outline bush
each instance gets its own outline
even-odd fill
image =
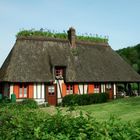
[[[87,105],[97,103],[102,103],[107,102],[108,98],[109,100],[109,95],[106,93],[96,93],[92,94],[82,94],[84,95],[72,94],[68,95],[63,98],[62,103],[63,106],[66,106],[77,105],[75,104],[80,105]]]
[[[13,109],[13,110],[9,109],[5,110],[6,109],[0,109],[0,139],[3,140],[15,140],[13,139],[22,140],[30,139],[37,140],[70,140],[103,140],[139,140],[140,136],[140,128],[134,124],[122,121],[113,116],[109,118],[105,121],[100,121],[96,120],[92,115],[91,117],[88,113],[86,114],[85,114],[81,112],[76,116],[71,115],[71,112],[67,114],[63,114],[61,110],[59,108],[57,113],[53,115],[46,114],[45,112],[42,112],[38,110],[17,110]]]
[[[12,101],[7,97],[9,96],[3,96],[3,97],[0,101],[0,103],[10,103]]]
[[[26,107],[34,109],[38,108],[38,106],[37,102],[33,99],[25,99],[20,103]]]

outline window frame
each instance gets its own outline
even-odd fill
[[[69,94],[73,94],[73,91],[74,89],[72,84],[66,84],[66,93]]]
[[[100,84],[99,83],[95,83],[94,86],[94,93],[100,93]]]
[[[19,98],[28,98],[28,85],[24,83],[25,84],[21,83],[19,85],[19,95],[18,93]]]
[[[55,77],[56,79],[60,79],[60,80],[64,78],[64,74],[65,70],[64,72],[65,68],[63,67],[58,67],[56,66],[54,71]]]
[[[109,89],[109,91],[112,87],[111,83],[107,83],[106,85],[106,89]]]

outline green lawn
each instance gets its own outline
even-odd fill
[[[129,97],[127,98],[114,100],[107,103],[92,105],[82,106],[78,108],[81,110],[83,110],[88,112],[91,113],[92,116],[95,116],[95,118],[102,120],[106,119],[110,117],[110,115],[114,115],[122,119],[122,120],[131,121],[139,121],[140,123],[140,97]]]
[[[125,121],[129,121],[140,122],[140,97],[127,97],[129,98],[125,98],[113,100],[109,102],[100,104],[96,104],[83,106],[77,106],[76,109],[75,113],[78,114],[79,110],[82,110],[83,112],[87,112],[91,114],[91,115],[97,119],[102,120],[106,120],[111,117],[109,116],[116,115],[114,116],[120,118]],[[52,106],[51,107],[41,108],[41,110],[46,112],[50,114],[52,114],[56,113],[56,108]],[[63,113],[66,113],[66,109],[67,110],[70,108],[62,107],[63,108],[59,107],[62,109]]]

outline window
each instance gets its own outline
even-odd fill
[[[98,84],[94,84],[94,93],[99,93],[100,91],[100,85]]]
[[[55,75],[56,79],[63,79],[64,71],[64,69],[62,68],[55,68]]]
[[[50,95],[54,95],[55,93],[55,87],[53,86],[48,86],[48,94]]]
[[[20,84],[19,87],[19,98],[27,98],[27,85],[25,84]]]
[[[111,84],[106,84],[106,89],[111,89]]]
[[[71,85],[66,85],[66,93],[68,94],[72,94],[73,92],[73,86]]]
[[[44,98],[44,84],[42,83],[35,83],[34,86],[34,98],[40,99],[41,97],[41,99]]]

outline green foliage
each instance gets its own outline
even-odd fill
[[[76,94],[71,94],[64,97],[62,101],[63,106],[79,105],[87,105],[97,103],[102,103],[107,102],[107,101],[109,97],[107,93],[96,93],[92,94],[84,94],[80,95]]]
[[[30,30],[23,30],[17,33],[16,37],[22,37],[20,36],[25,37],[37,37],[35,36],[40,37],[49,37],[63,39],[67,39],[68,37],[66,36],[68,36],[66,32],[65,31],[62,33],[57,33],[53,31],[49,30],[45,31],[44,29],[36,30],[32,29]],[[90,41],[104,43],[104,42],[107,43],[108,41],[109,40],[105,37],[99,37],[98,35],[94,36],[85,34],[86,35],[81,35],[77,36],[77,40],[86,41]]]
[[[41,31],[37,30],[39,31],[35,30],[25,30],[18,32],[16,36],[18,37],[22,36],[27,37],[33,36],[34,38],[35,36],[42,37],[51,37],[55,38],[66,39],[67,38],[67,34],[65,32],[63,33],[56,33],[49,31],[51,30],[46,31],[40,30]]]
[[[38,106],[37,102],[33,99],[25,99],[20,103],[26,107],[33,109],[39,108],[38,107]]]
[[[108,41],[108,39],[106,38],[95,36],[85,36],[79,35],[81,36],[77,36],[77,40],[86,41],[90,41],[102,43],[103,42],[107,43]]]
[[[12,101],[8,98],[10,97],[4,96],[3,96],[1,100],[0,98],[0,103],[10,103]]]
[[[24,107],[21,109],[15,106],[16,107],[12,109],[7,107],[0,108],[0,139],[4,140],[8,140],[8,139],[12,140],[16,139],[21,140],[29,139],[42,140],[46,139],[53,140],[82,140],[107,139],[107,140],[111,139],[116,140],[120,139],[123,140],[131,140],[129,139],[139,140],[140,136],[140,127],[137,125],[130,122],[124,122],[114,116],[112,116],[105,121],[99,121],[87,113],[80,112],[77,116],[73,116],[71,112],[67,114],[63,114],[60,108],[57,109],[57,113],[53,115],[52,116],[48,114],[37,109],[35,110],[28,109]]]
[[[125,48],[118,50],[117,51],[118,54],[132,66],[134,70],[138,72],[139,74],[140,72],[140,44],[137,45],[132,47]]]

